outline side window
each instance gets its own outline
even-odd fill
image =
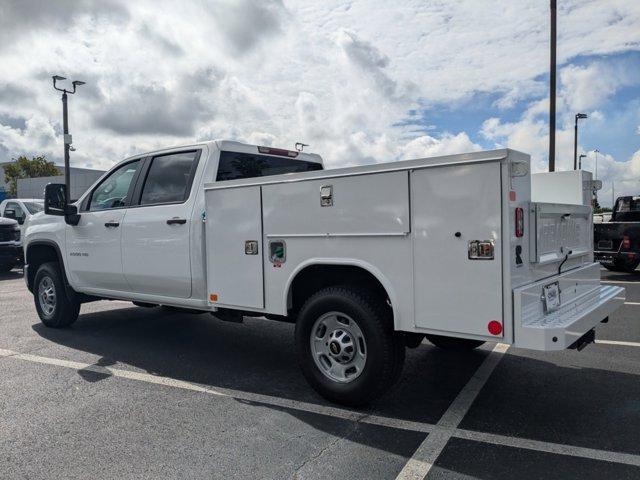
[[[148,205],[183,202],[188,198],[196,166],[197,151],[191,151],[159,156],[152,159],[142,191],[140,205]]]
[[[132,183],[141,161],[137,160],[123,165],[114,171],[97,186],[92,193],[88,209],[90,211],[97,211],[123,207],[127,205]]]
[[[13,210],[15,214],[15,220],[16,220],[21,224],[23,223],[26,215],[25,214],[23,210],[19,204],[15,202],[8,202],[5,207],[4,214],[5,217],[6,215],[7,210]]]

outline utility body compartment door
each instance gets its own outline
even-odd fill
[[[411,173],[411,204],[412,234],[414,254],[414,289],[415,321],[417,327],[446,335],[456,333],[480,336],[489,336],[487,325],[492,320],[502,321],[503,315],[502,271],[501,184],[501,165],[497,162],[478,164],[447,166],[417,170]],[[476,241],[494,241],[494,259],[469,259],[469,242]]]
[[[261,186],[249,187],[215,189],[205,190],[206,211],[206,252],[208,297],[211,304],[218,306],[242,307],[260,309],[264,307],[263,272]]]

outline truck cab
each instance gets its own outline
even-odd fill
[[[43,260],[58,260],[64,268],[66,281],[74,291],[95,297],[133,299],[143,302],[189,308],[208,307],[204,290],[205,276],[202,248],[203,223],[205,214],[203,183],[272,175],[319,170],[323,168],[321,156],[270,147],[253,146],[231,141],[211,141],[187,146],[156,151],[128,158],[115,166],[94,184],[75,204],[77,222],[69,222],[69,217],[45,215],[32,222],[26,234],[27,284],[32,289],[36,270]]]

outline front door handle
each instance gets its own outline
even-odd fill
[[[165,222],[169,225],[177,224],[181,225],[186,223],[187,221],[186,219],[174,217],[174,218],[169,219]]]
[[[107,228],[115,227],[119,227],[120,223],[118,222],[113,221],[109,221],[104,224]]]

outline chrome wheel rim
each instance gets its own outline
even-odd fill
[[[56,306],[56,296],[55,287],[53,281],[50,276],[46,276],[41,279],[38,289],[38,297],[40,306],[43,312],[47,316],[52,315],[55,310]]]
[[[311,352],[316,365],[323,374],[332,381],[343,383],[350,383],[360,376],[365,367],[367,356],[367,350],[365,338],[359,325],[349,316],[340,312],[328,312],[317,319],[311,331],[310,340]]]

